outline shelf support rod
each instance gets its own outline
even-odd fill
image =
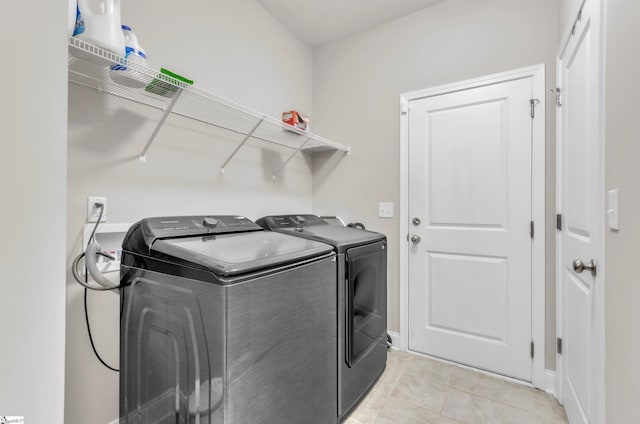
[[[225,172],[225,168],[226,166],[229,162],[244,145],[248,140],[254,133],[262,123],[264,120],[264,118],[261,118],[252,129],[249,133],[247,133],[245,137],[242,141],[235,149],[222,165],[220,169],[220,173],[224,173]]]
[[[151,145],[159,131],[174,107],[183,90],[182,88],[178,88],[173,97],[170,103],[164,111],[154,130],[146,144],[139,158],[140,162],[142,163],[146,162],[146,154]]]
[[[312,138],[313,137],[309,137],[296,149],[294,153],[290,155],[284,163],[272,174],[272,178],[275,179],[276,177],[289,162],[291,160],[292,160],[295,155],[301,151],[304,147]]]

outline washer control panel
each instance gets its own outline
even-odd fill
[[[259,231],[264,229],[244,216],[234,215],[209,215],[207,216],[160,217],[143,219],[141,222],[145,236],[153,239],[219,234],[238,232]]]

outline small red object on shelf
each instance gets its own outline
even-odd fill
[[[304,131],[308,131],[309,127],[309,118],[300,114],[299,112],[293,110],[291,111],[283,112],[282,117],[282,121],[300,130]]]

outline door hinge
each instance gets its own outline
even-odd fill
[[[538,99],[530,99],[530,115],[532,119],[535,117],[535,108],[540,102],[540,100]]]
[[[557,352],[558,354],[562,354],[562,338],[557,338]]]
[[[555,88],[548,91],[555,94],[555,99],[557,107],[561,107],[562,106],[561,97],[561,89],[559,88]]]
[[[535,348],[534,341],[531,341],[530,348],[530,355],[532,359],[534,358],[534,354]]]
[[[561,231],[562,229],[562,216],[561,214],[557,214],[556,217],[556,227],[558,231]]]
[[[402,99],[400,104],[401,114],[403,115],[407,114],[409,110],[408,103],[405,99]]]
[[[530,223],[530,235],[531,239],[533,239],[535,234],[535,230],[534,223],[532,220]]]

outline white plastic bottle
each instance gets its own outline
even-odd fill
[[[127,65],[134,63],[142,65],[146,65],[146,61],[147,55],[130,27],[123,25],[121,26],[125,41],[125,53],[126,65],[115,64],[110,67],[110,77],[115,83],[132,88],[140,88],[146,86],[146,82],[141,77],[135,70]]]
[[[110,51],[121,56],[125,56],[125,43],[124,36],[121,29],[120,4],[120,0],[77,0],[78,4],[78,22],[84,21],[83,31],[79,31],[78,24],[74,35],[78,38]]]

